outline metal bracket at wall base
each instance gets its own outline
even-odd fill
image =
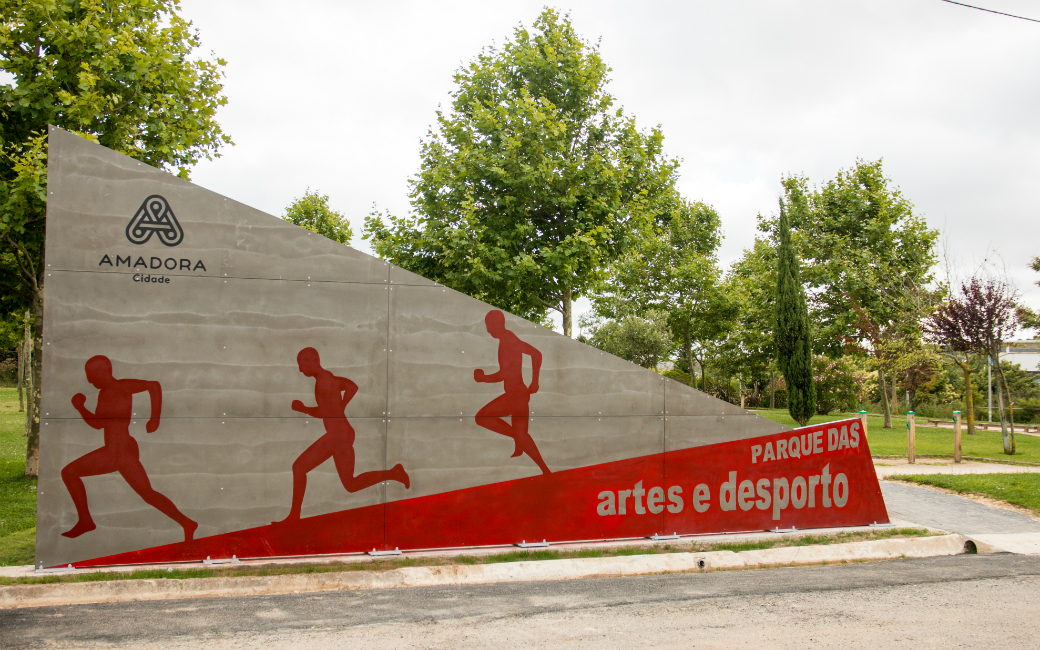
[[[65,573],[69,572],[73,572],[78,569],[70,564],[66,567],[38,568],[33,573],[37,575],[44,574]]]
[[[887,528],[896,526],[892,523],[879,523],[875,521],[869,525],[869,527],[876,528]]]
[[[403,554],[398,548],[391,550],[376,550],[374,547],[371,552],[366,553],[371,556],[395,556]]]
[[[241,562],[237,557],[237,555],[234,555],[230,558],[224,558],[212,559],[208,555],[203,561],[203,565],[231,564],[237,564]]]
[[[544,539],[540,542],[531,542],[529,543],[524,540],[520,543],[515,545],[518,547],[523,548],[546,548],[551,545]]]
[[[674,532],[670,535],[660,535],[656,533],[652,536],[646,538],[654,541],[658,541],[679,540],[679,535]]]
[[[788,529],[781,529],[777,527],[769,531],[769,532],[781,534],[779,533],[790,533],[797,532],[797,528],[793,526]]]

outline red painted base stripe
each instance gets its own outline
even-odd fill
[[[199,561],[205,558],[246,558],[359,552],[387,548],[414,549],[506,544],[545,539],[551,542],[648,536],[657,533],[699,534],[773,529],[837,527],[889,522],[866,439],[857,420],[846,420],[769,436],[669,452],[389,503],[311,517],[292,524],[276,524],[72,563],[81,567],[122,564]]]

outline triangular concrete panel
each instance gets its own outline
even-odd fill
[[[103,432],[93,428],[80,408],[94,409],[100,394],[86,376],[87,361],[100,354],[110,361],[113,378],[161,384],[161,416],[158,430],[146,431],[152,406],[144,383],[120,385],[134,393],[129,413],[110,415],[108,425],[132,435],[151,486],[198,526],[195,539],[264,527],[288,515],[293,498],[293,467],[309,459],[323,462],[310,471],[301,513],[304,518],[463,491],[504,482],[536,479],[544,474],[642,459],[647,485],[663,482],[666,452],[778,433],[786,428],[353,249],[331,241],[58,129],[50,130],[45,346],[37,557],[45,565],[82,561],[181,542],[183,526],[148,503],[118,472],[121,464],[106,455]],[[304,373],[297,356],[307,347],[318,351],[321,367],[357,388],[338,415],[306,413],[315,403],[315,376]],[[77,512],[62,470],[71,467],[81,476],[96,529],[70,538],[61,535],[77,524]],[[387,522],[384,542],[392,548],[403,521]],[[541,363],[537,392],[530,392],[536,355]],[[95,465],[76,460],[100,448]]]

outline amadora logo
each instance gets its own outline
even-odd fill
[[[132,243],[139,245],[147,243],[154,233],[164,245],[172,247],[181,243],[184,235],[183,231],[167,200],[159,195],[153,195],[146,198],[128,225],[126,231],[127,239]]]
[[[147,260],[140,256],[132,263],[132,256],[122,256],[115,254],[115,264],[108,254],[104,254],[100,261],[98,266],[118,267],[123,266],[136,270],[139,268],[156,270],[160,269],[192,271],[208,271],[201,260],[166,258],[151,257]]]

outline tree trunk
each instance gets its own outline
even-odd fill
[[[775,409],[775,387],[774,370],[771,366],[770,371],[770,409]]]
[[[890,405],[892,412],[893,418],[897,413],[898,401],[897,382],[894,376],[891,379],[891,396]]]
[[[962,364],[958,362],[964,375],[965,383],[965,408],[967,412],[967,431],[968,435],[975,435],[974,406],[970,367],[966,363]]]
[[[1012,455],[1011,446],[1007,424],[1004,402],[1004,395],[1003,384],[999,380],[999,360],[994,363],[998,368],[997,394],[998,402],[998,410],[1001,427],[1004,454]]]
[[[688,330],[685,335],[684,351],[689,367],[689,378],[690,376],[689,384],[691,387],[696,388],[696,377],[694,367],[694,361],[691,336]]]
[[[1004,434],[1004,441],[1005,453],[1013,456],[1016,452],[1016,445],[1014,429],[1013,408],[1010,408],[1011,404],[1011,393],[1006,381],[1006,378],[998,362],[998,373],[1000,381],[998,381],[998,391],[1001,395],[1002,421],[1002,432],[1005,429],[1003,411],[1003,392],[1007,393],[1009,409],[1008,410],[1009,427],[1007,433]]]
[[[35,317],[35,330],[33,334],[29,374],[30,376],[27,401],[27,422],[26,427],[27,443],[25,477],[38,477],[39,461],[40,429],[40,404],[42,380],[42,367],[43,345],[42,334],[44,318],[43,295],[43,280],[41,271],[38,280],[38,288],[33,295],[33,313]],[[39,267],[44,268],[42,255]]]
[[[569,286],[564,289],[563,299],[562,322],[564,335],[569,338],[572,337],[572,291]]]
[[[892,417],[889,408],[887,390],[887,381],[885,378],[883,369],[878,368],[878,381],[880,389],[881,399],[881,405],[884,417],[884,422],[883,427],[887,429],[892,429]]]
[[[25,371],[25,350],[27,338],[18,344],[17,349],[17,388],[19,400],[19,412],[24,412],[25,410],[23,387]]]

